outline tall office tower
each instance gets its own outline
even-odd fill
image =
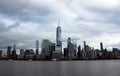
[[[74,59],[75,55],[74,49],[74,45],[71,43],[69,43],[68,46],[68,51],[69,55],[68,53],[69,59]]]
[[[39,53],[39,40],[36,40],[36,55],[40,54]]]
[[[61,46],[62,45],[62,41],[61,30],[60,23],[58,23],[58,26],[56,32],[56,43],[58,44],[55,44]]]
[[[53,51],[52,59],[54,59],[61,60],[63,56],[62,55],[62,39],[61,30],[60,23],[58,21],[58,26],[56,30],[56,44],[55,51]]]
[[[104,43],[100,42],[100,49],[103,55],[103,44]]]
[[[72,43],[71,40],[70,36],[67,41],[67,44]]]
[[[84,40],[84,51],[86,51],[86,42]]]
[[[64,48],[64,58],[67,59],[68,59],[68,48]]]
[[[10,59],[11,57],[11,48],[13,47],[9,46],[7,48],[7,59]]]
[[[76,57],[77,53],[77,42],[73,41],[74,50],[74,54]]]
[[[46,39],[43,39],[42,42],[42,53],[43,51],[46,58],[47,60],[50,56],[50,40]]]
[[[84,41],[84,48],[83,55],[83,59],[87,59],[87,50],[86,45],[86,41]]]
[[[58,52],[62,52],[62,41],[61,30],[60,23],[58,21],[58,26],[56,30],[56,51]]]
[[[81,59],[81,46],[79,44],[78,49],[78,53],[77,51],[78,59]]]
[[[72,43],[71,38],[68,38],[67,42],[67,46],[69,59],[74,59],[76,55],[76,51],[77,47],[75,42]]]
[[[79,44],[78,49],[78,51],[81,51],[81,46]]]
[[[12,59],[16,59],[17,58],[16,55],[17,57],[16,52],[16,45],[14,43],[12,54]]]
[[[50,42],[50,49],[52,52],[55,51],[55,43]]]
[[[50,42],[50,58],[52,58],[53,52],[54,50],[55,52],[55,43]]]
[[[86,57],[84,58],[89,59],[90,57],[90,49],[89,45],[86,45]]]

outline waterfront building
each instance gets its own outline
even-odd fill
[[[103,55],[104,50],[103,52],[104,48],[103,50],[103,44],[104,43],[100,42],[100,50]]]
[[[40,60],[39,48],[39,40],[36,40],[36,51],[35,56],[35,60]]]
[[[55,43],[50,42],[50,60],[52,58],[53,52],[54,50],[55,52]]]
[[[114,58],[117,58],[119,56],[119,52],[118,48],[113,48],[114,56]]]
[[[17,59],[20,60],[24,60],[24,50],[22,49],[20,49],[20,53],[21,54],[17,55]]]
[[[17,59],[16,50],[16,45],[14,43],[12,54],[12,59],[16,60]]]
[[[56,32],[56,46],[55,51],[61,53],[62,53],[62,43],[61,32],[61,28],[62,27],[58,26]]]
[[[78,59],[81,59],[82,58],[81,55],[82,57],[81,46],[79,44],[78,49],[77,55]]]
[[[42,42],[42,48],[41,46],[43,53],[44,51],[45,59],[50,59],[50,40],[48,39],[43,39]]]
[[[7,59],[11,59],[11,51],[12,47],[10,46],[8,46],[7,49]]]
[[[35,55],[33,50],[32,49],[30,50],[25,50],[24,55],[25,53],[24,59],[27,60],[34,60],[34,55]]]
[[[53,51],[53,54],[52,59],[62,60],[61,59],[63,58],[62,53],[62,39],[61,30],[60,23],[58,21],[58,26],[56,30],[56,44],[55,51]]]
[[[69,59],[74,59],[75,58],[74,45],[71,43],[69,43],[68,46],[68,53]]]
[[[36,40],[36,55],[40,54],[39,53],[39,40]]]
[[[64,58],[67,59],[68,59],[68,48],[64,48]]]
[[[73,42],[74,54],[75,58],[77,55],[77,42],[73,41]]]

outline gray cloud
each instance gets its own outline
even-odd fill
[[[12,29],[10,28],[15,28],[19,27],[20,23],[19,25],[19,22],[15,22],[15,23],[8,27],[8,28]]]
[[[3,0],[1,1],[0,2],[0,7],[1,11],[0,9],[1,16],[2,15],[11,19],[21,21],[23,22],[30,21],[38,23],[44,23],[48,21],[50,20],[51,22],[51,19],[48,17],[54,12],[53,9],[52,9],[48,6],[43,5],[41,4],[38,6],[34,5],[28,0],[29,1],[19,0],[21,1],[15,0]],[[47,19],[49,18],[49,20]]]
[[[100,40],[101,41],[105,41],[105,42],[107,46],[111,46],[113,45],[110,45],[115,43],[113,42],[117,42],[119,46],[119,41],[120,35],[119,37],[120,29],[119,31],[120,25],[120,13],[119,6],[115,6],[115,7],[111,4],[108,4],[104,5],[104,7],[101,5],[96,1],[95,2],[99,5],[97,5],[94,3],[89,3],[89,0],[85,1],[81,0],[71,1],[65,0],[67,1],[61,0],[53,0],[49,1],[49,0],[44,1],[38,0],[1,0],[0,3],[0,19],[1,17],[0,26],[0,48],[6,48],[6,46],[15,44],[18,45],[17,48],[34,48],[35,46],[35,40],[40,40],[40,42],[43,38],[47,38],[54,42],[55,42],[55,34],[57,25],[57,21],[60,17],[61,21],[62,32],[62,36],[64,43],[67,39],[67,37],[71,37],[76,40],[86,40],[90,42],[92,41],[94,44],[98,44]],[[114,35],[118,37],[119,38],[115,38]],[[112,43],[110,44],[109,44],[109,42]],[[95,1],[93,0],[92,0],[93,2]],[[89,44],[92,45],[92,43]],[[111,8],[112,7],[113,7],[115,8]],[[80,44],[82,43],[77,43]]]
[[[2,33],[8,31],[9,31],[8,27],[6,27],[4,23],[1,21],[0,22],[0,33]]]

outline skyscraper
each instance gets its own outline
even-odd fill
[[[78,49],[78,51],[77,56],[78,54],[78,59],[81,59],[81,54],[82,56],[81,51],[81,46],[79,44]]]
[[[61,30],[60,23],[58,21],[58,26],[56,30],[56,44],[55,51],[53,51],[52,59],[57,59],[58,60],[62,59],[63,55],[62,57],[62,39]]]
[[[103,55],[103,44],[104,43],[100,42],[100,49]]]
[[[62,42],[61,35],[61,28],[62,27],[58,26],[56,32],[56,41],[57,45],[61,45],[61,40]]]
[[[84,50],[86,53],[86,41],[84,41]]]
[[[43,39],[42,42],[42,52],[44,52],[45,58],[48,59],[50,58],[50,40],[48,39]]]
[[[61,52],[62,52],[62,41],[61,30],[60,23],[58,21],[58,26],[56,30],[56,51]]]
[[[36,40],[36,55],[40,54],[39,53],[39,40]]]
[[[67,44],[71,43],[71,38],[69,37],[67,41]]]
[[[69,37],[67,41],[67,46],[69,59],[74,59],[76,55],[77,47],[77,42],[76,44],[73,40],[72,42],[72,39]]]
[[[84,48],[83,55],[83,59],[87,59],[87,48],[86,41],[84,41]]]
[[[74,49],[74,44],[73,43],[69,43],[67,49],[68,47],[68,53],[69,59],[74,59],[75,55],[74,52],[75,54]]]
[[[73,41],[74,53],[75,57],[77,54],[77,42],[75,41]]]
[[[10,59],[11,57],[11,48],[13,47],[9,46],[7,48],[7,59]]]
[[[16,59],[17,58],[16,51],[16,45],[14,43],[12,54],[12,59]]]

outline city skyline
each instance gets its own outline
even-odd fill
[[[88,45],[99,49],[99,43],[102,42],[104,43],[104,47],[108,49],[108,48],[115,47],[120,48],[120,29],[119,31],[120,25],[119,21],[120,17],[119,5],[120,1],[118,0],[110,0],[109,2],[106,0],[88,0],[84,1],[80,0],[73,1],[63,0],[50,0],[52,1],[47,0],[43,1],[39,0],[30,0],[26,1],[22,0],[18,1],[14,0],[8,1],[10,0],[1,0],[0,3],[0,33],[0,49],[6,49],[7,46],[16,44],[16,48],[21,48],[25,49],[30,48],[35,48],[35,40],[39,40],[41,44],[42,39],[49,39],[53,42],[56,42],[56,28],[58,25],[58,21],[60,18],[60,25],[62,28],[62,35],[63,47],[66,47],[67,43],[67,38],[70,37],[73,39],[77,40],[77,44],[79,45],[83,45],[83,41],[86,41]],[[100,5],[103,4],[103,6]]]
[[[102,42],[100,42],[100,49],[95,49],[94,47],[87,44],[85,40],[83,43],[83,47],[80,47],[82,46],[78,44],[78,45],[77,47],[77,42],[76,40],[71,38],[72,37],[68,37],[67,43],[67,47],[63,47],[62,44],[62,29],[58,20],[58,26],[56,28],[56,43],[52,42],[48,39],[42,39],[41,46],[41,50],[39,50],[39,40],[36,40],[36,50],[32,49],[33,48],[28,49],[24,49],[20,48],[18,53],[16,46],[16,44],[14,44],[12,48],[11,44],[10,46],[7,46],[7,50],[6,54],[5,51],[1,50],[0,51],[0,60],[10,60],[8,59],[17,60],[55,60],[53,61],[60,60],[93,60],[110,59],[120,59],[120,49],[115,47],[111,48],[113,49],[111,50],[109,52],[107,48],[104,48],[104,46]]]

